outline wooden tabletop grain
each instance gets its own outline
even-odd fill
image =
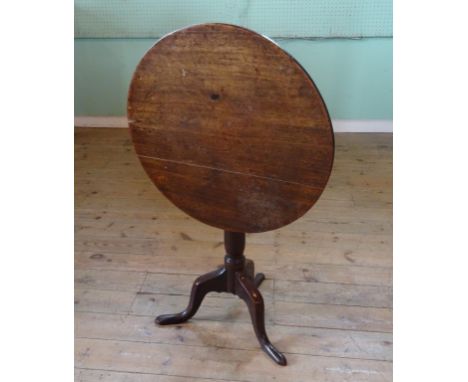
[[[209,225],[226,230],[241,232],[262,232],[279,228],[292,222],[308,211],[317,200],[325,187],[331,171],[334,153],[333,132],[326,107],[311,78],[293,58],[270,40],[245,28],[224,24],[202,24],[179,30],[161,39],[144,55],[134,74],[128,94],[128,119],[135,148],[141,162],[152,181],[167,198],[189,215]]]

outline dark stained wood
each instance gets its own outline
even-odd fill
[[[210,292],[228,292],[236,295],[246,303],[250,314],[255,333],[263,351],[267,354],[278,364],[284,366],[287,364],[286,357],[279,351],[275,347],[270,341],[266,333],[264,313],[264,300],[258,288],[266,277],[261,273],[255,275],[254,264],[252,260],[246,259],[243,252],[245,247],[245,233],[233,232],[225,231],[224,240],[226,252],[224,266],[216,270],[198,277],[195,281],[193,285],[188,305],[186,309],[179,313],[173,314],[166,314],[158,316],[155,320],[158,325],[179,324],[185,322],[195,315],[199,308],[205,296]]]
[[[205,24],[187,28],[168,35],[155,44],[145,55],[136,69],[129,91],[128,102],[128,118],[135,149],[146,172],[161,192],[186,213],[205,223],[228,231],[243,232],[262,232],[279,228],[299,218],[317,201],[327,182],[331,171],[334,152],[333,132],[325,105],[312,80],[295,60],[270,40],[247,29],[225,24]]]
[[[286,358],[271,343],[266,334],[263,297],[257,288],[266,276],[262,274],[255,275],[253,261],[245,259],[245,232],[261,232],[279,228],[299,218],[317,201],[328,180],[332,166],[334,150],[333,132],[325,105],[312,81],[296,61],[271,41],[249,30],[227,24],[205,24],[188,28],[168,35],[151,48],[141,61],[133,77],[129,91],[128,114],[132,137],[139,159],[150,178],[168,199],[188,214],[205,223],[225,230],[224,242],[226,251],[224,266],[195,280],[187,308],[180,313],[159,315],[156,319],[157,325],[178,324],[189,320],[198,310],[206,294],[210,292],[227,292],[237,295],[247,304],[255,332],[262,348],[277,364],[286,365]]]

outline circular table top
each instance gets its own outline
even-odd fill
[[[327,183],[332,167],[334,152],[333,132],[326,107],[311,78],[295,60],[272,41],[250,30],[228,24],[201,24],[177,31],[162,38],[142,58],[133,76],[128,95],[128,118],[135,149],[144,168],[151,179],[164,195],[187,214],[209,225],[229,231],[244,232],[262,232],[279,228],[296,220],[309,210],[319,197]]]

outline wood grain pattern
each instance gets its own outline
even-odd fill
[[[135,72],[130,86],[128,100],[128,117],[135,149],[147,173],[157,187],[177,206],[191,216],[209,225],[226,230],[241,232],[262,232],[282,227],[301,217],[319,198],[328,180],[332,166],[334,151],[333,131],[324,102],[309,76],[295,60],[270,40],[247,29],[225,24],[206,24],[190,27],[168,35],[153,46],[142,59]]]
[[[289,354],[290,364],[295,367],[276,368],[271,370],[271,361],[254,350],[242,350],[223,348],[197,347],[193,348],[184,346],[160,344],[156,347],[153,343],[89,339],[76,339],[75,346],[76,367],[87,369],[116,370],[130,373],[138,363],[141,373],[169,375],[177,375],[178,370],[191,370],[190,374],[195,378],[211,378],[215,379],[252,382],[263,381],[267,382],[286,381],[334,381],[338,382],[349,381],[387,381],[392,368],[391,363],[383,361],[333,357],[326,357],[297,354]],[[239,378],[240,373],[243,378]]]

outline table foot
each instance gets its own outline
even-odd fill
[[[195,280],[192,289],[188,306],[184,311],[174,314],[166,314],[156,317],[155,323],[160,325],[177,324],[184,322],[191,318],[198,310],[206,294],[212,291],[221,292],[226,291],[226,270],[224,267],[201,276]]]
[[[267,336],[265,327],[264,316],[264,303],[263,298],[258,289],[256,283],[258,279],[260,283],[264,278],[264,274],[258,274],[254,280],[241,274],[237,274],[236,283],[236,294],[244,301],[248,307],[255,333],[262,348],[277,364],[284,366],[287,364],[286,357],[273,346]]]
[[[258,288],[265,279],[265,275],[262,273],[257,273],[254,279],[255,286]]]

